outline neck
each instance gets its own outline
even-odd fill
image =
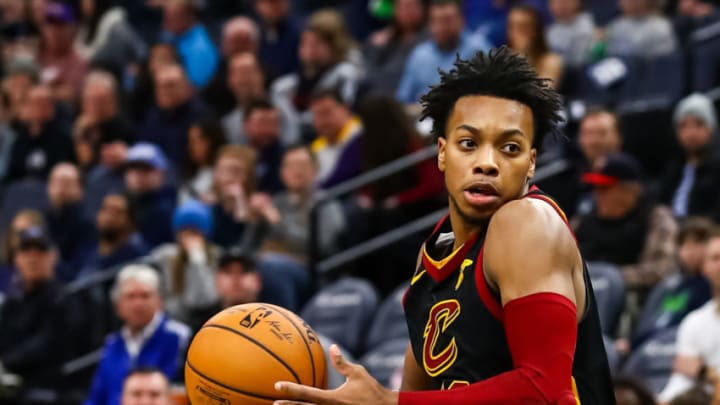
[[[100,239],[98,243],[98,252],[102,255],[107,255],[111,254],[123,245],[127,240],[129,235],[126,234],[119,237],[114,240],[104,239]]]
[[[451,207],[449,214],[450,221],[454,236],[454,241],[453,250],[455,250],[463,245],[470,237],[472,235],[483,230],[486,225],[469,223],[465,221],[455,208]]]
[[[288,190],[288,193],[292,199],[295,199],[300,201],[304,200],[312,194],[310,189],[312,188],[309,187],[305,188],[301,188],[293,190]]]

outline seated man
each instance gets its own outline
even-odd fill
[[[22,290],[8,297],[0,312],[0,369],[5,368],[8,372],[18,375],[22,378],[23,389],[42,388],[48,389],[59,388],[60,368],[63,353],[61,344],[62,307],[57,303],[62,291],[62,285],[55,280],[54,269],[58,254],[45,230],[38,226],[32,226],[20,232],[18,245],[14,257],[14,262]]]
[[[175,189],[167,183],[167,175],[169,168],[168,162],[165,156],[159,148],[153,144],[141,142],[134,145],[128,151],[126,160],[125,179],[125,189],[132,199],[137,209],[137,229],[151,248],[173,240],[171,221],[175,206],[177,193]]]
[[[151,367],[139,367],[131,371],[125,379],[122,392],[121,405],[171,405],[169,389],[169,381],[163,372],[159,369]]]
[[[190,329],[185,325],[167,318],[162,309],[163,305],[160,293],[160,278],[153,268],[142,265],[128,265],[118,275],[112,293],[118,316],[123,322],[123,328],[109,337],[106,342],[102,359],[98,366],[86,405],[119,405],[122,394],[124,378],[131,369],[138,366],[153,366],[159,368],[169,380],[175,378],[181,370],[190,335]]]
[[[610,155],[599,161],[593,172],[587,173],[583,176],[583,180],[594,187],[593,196],[595,208],[590,212],[575,218],[573,225],[581,252],[585,260],[607,262],[620,266],[626,286],[630,288],[651,287],[672,271],[675,252],[675,236],[677,232],[677,225],[669,209],[664,206],[653,204],[645,193],[640,166],[634,158],[626,154],[619,153]]]
[[[83,267],[77,276],[85,276],[95,272],[104,270],[130,261],[146,254],[148,249],[140,235],[135,231],[136,216],[134,207],[131,200],[124,194],[111,193],[104,198],[101,206],[96,216],[96,225],[98,238],[96,247],[86,260]]]
[[[671,401],[676,397],[694,386],[703,371],[713,385],[718,385],[720,370],[720,315],[720,232],[715,229],[707,244],[703,265],[703,271],[712,286],[713,298],[704,305],[687,315],[680,325],[678,332],[676,346],[676,356],[674,364],[674,372],[658,399],[661,404],[665,404]]]

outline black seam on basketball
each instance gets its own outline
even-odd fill
[[[256,398],[273,401],[277,399],[275,398],[269,397],[258,394],[247,392],[220,382],[214,379],[209,377],[195,368],[188,359],[186,361],[187,366],[195,373],[199,376],[212,383],[224,388],[243,395]]]
[[[203,325],[203,328],[210,327],[222,329],[238,335],[250,341],[262,349],[273,357],[285,367],[293,376],[298,384],[302,384],[299,377],[295,371],[281,358],[267,348],[260,342],[251,337],[246,335],[243,333],[232,328],[228,327],[224,325],[214,324]]]
[[[276,311],[278,314],[282,316],[289,321],[294,328],[298,331],[298,333],[302,339],[308,352],[311,364],[312,373],[313,377],[313,386],[317,387],[318,383],[316,380],[316,374],[313,354],[308,342],[305,338],[303,331],[302,332],[295,323],[293,319],[290,319],[286,314],[279,310],[279,308],[271,304],[266,304],[266,306],[278,308]]]

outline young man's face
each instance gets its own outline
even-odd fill
[[[162,373],[156,372],[157,373],[137,374],[128,377],[124,384],[121,401],[121,405],[168,405],[171,403],[169,395],[169,385],[167,380]]]
[[[700,240],[694,237],[687,237],[679,247],[678,253],[680,261],[685,270],[695,274],[699,272],[702,266],[703,260],[705,256],[707,242]]]
[[[467,96],[459,99],[449,117],[446,129],[446,138],[439,138],[438,166],[445,176],[445,182],[449,193],[451,212],[455,211],[466,224],[479,225],[485,224],[493,213],[504,203],[522,196],[526,189],[527,180],[533,176],[535,167],[536,151],[532,146],[534,135],[533,117],[530,108],[516,101],[488,96]]]
[[[715,291],[720,291],[720,237],[714,237],[709,240],[707,245],[704,263],[703,264],[703,271]]]

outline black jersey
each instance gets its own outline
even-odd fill
[[[491,289],[485,281],[482,264],[484,234],[474,235],[455,251],[451,251],[453,240],[448,217],[440,221],[423,247],[422,260],[412,279],[404,300],[405,312],[411,339],[412,350],[420,368],[432,378],[436,389],[450,389],[483,380],[514,369],[502,321],[502,309],[498,293]],[[581,405],[606,405],[615,403],[612,385],[594,296],[586,267],[584,273],[587,296],[584,313],[578,326],[577,343],[574,356],[573,375],[576,397]],[[547,202],[567,221],[559,207],[534,186],[525,198],[538,198]]]

